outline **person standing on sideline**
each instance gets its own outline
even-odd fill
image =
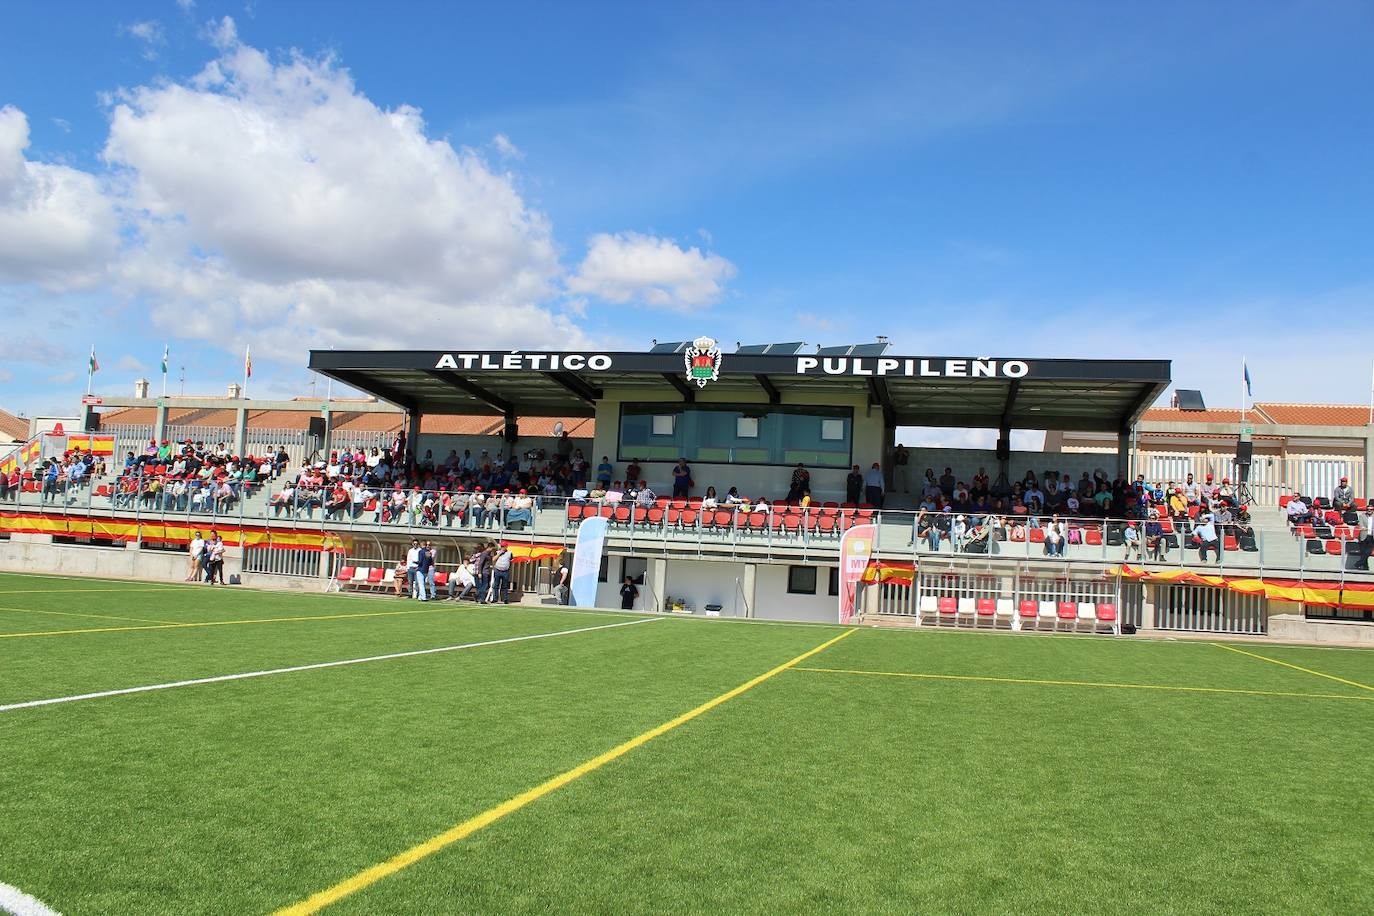
[[[222,539],[218,533],[214,533],[211,540],[204,549],[204,554],[206,558],[206,581],[210,584],[225,584],[223,573],[223,561],[225,549]]]
[[[679,458],[672,472],[673,479],[672,486],[672,497],[684,499],[689,497],[692,481],[690,469],[685,458]]]
[[[427,572],[426,581],[429,598],[438,598],[436,586],[437,558],[437,552],[431,540],[426,540],[422,546],[429,559],[429,566]]]
[[[893,453],[892,459],[894,479],[893,484],[894,492],[899,492],[903,494],[909,494],[909,478],[908,473],[909,455],[908,451],[903,444],[898,443]]]
[[[865,476],[865,498],[868,503],[878,508],[882,508],[884,493],[884,482],[879,462],[874,462]]]
[[[622,604],[621,607],[624,610],[632,610],[634,606],[634,602],[638,598],[639,592],[634,582],[633,577],[626,575],[620,590]]]
[[[190,546],[190,563],[187,575],[184,581],[191,582],[196,580],[203,575],[202,559],[205,551],[205,544],[200,531],[195,531]]]
[[[510,578],[513,555],[508,545],[503,545],[498,548],[492,561],[493,575],[493,596],[496,603],[510,604]]]
[[[412,597],[416,597],[416,574],[419,564],[419,555],[421,551],[418,539],[412,539],[411,545],[406,554],[405,564],[406,568],[407,590]]]
[[[422,602],[427,602],[429,598],[429,584],[431,580],[433,565],[433,557],[429,550],[422,546],[412,548],[416,555],[412,581],[413,596]]]
[[[482,549],[477,552],[473,558],[474,572],[477,584],[476,591],[476,601],[480,604],[487,604],[487,596],[491,578],[491,553],[489,545],[484,545]]]
[[[566,606],[570,605],[570,570],[564,561],[561,563],[557,572],[557,576],[555,588],[558,604],[562,606]]]

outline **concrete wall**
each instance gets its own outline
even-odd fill
[[[913,492],[918,492],[924,481],[925,469],[932,468],[938,480],[945,467],[951,467],[956,479],[969,484],[979,468],[984,468],[990,479],[995,482],[998,475],[998,464],[994,450],[946,448],[909,448],[909,468],[910,482]],[[1012,451],[1008,464],[1009,484],[1023,479],[1027,470],[1034,471],[1038,480],[1045,470],[1055,470],[1061,475],[1068,473],[1076,484],[1084,470],[1091,476],[1097,468],[1103,470],[1111,480],[1116,474],[1115,454]]]
[[[0,540],[0,572],[36,572],[48,574],[162,581],[180,583],[185,579],[189,566],[188,553],[157,550],[141,550],[132,545],[122,548],[53,544],[49,535],[15,535],[8,541]],[[317,578],[304,578],[241,573],[241,554],[237,548],[227,548],[224,568],[225,578],[239,573],[245,586],[291,590],[321,591],[325,583]]]
[[[780,564],[759,564],[757,568],[754,618],[834,623],[838,621],[838,597],[829,594],[829,566],[817,566],[817,592],[815,596],[791,594],[787,593],[788,566]]]
[[[455,450],[460,459],[465,449],[470,450],[475,458],[479,459],[483,449],[487,450],[493,459],[499,454],[508,454],[510,446],[499,436],[480,436],[423,434],[419,436],[418,455],[422,458],[427,450],[432,450],[436,464],[442,463],[449,455],[450,450]],[[551,437],[522,437],[514,446],[520,454],[536,448],[544,448],[551,457],[555,453],[557,440]],[[593,474],[600,455],[592,459],[590,453],[593,440],[586,438],[571,438],[574,449],[581,448],[591,462]]]
[[[717,604],[722,606],[722,616],[742,616],[746,613],[745,602],[739,595],[744,583],[744,562],[732,562],[681,560],[666,560],[665,597],[682,598],[700,615],[707,604]]]
[[[722,496],[732,485],[738,487],[741,494],[753,497],[783,498],[789,487],[792,467],[785,465],[773,466],[693,463],[694,495],[703,495],[708,486],[714,486]],[[597,406],[596,438],[588,456],[594,470],[603,455],[610,457],[616,468],[616,479],[621,479],[626,462],[618,459],[617,452],[621,403],[625,402],[681,404],[681,398],[675,395],[609,388]],[[866,469],[875,461],[883,461],[885,449],[884,427],[881,409],[869,409],[865,397],[818,392],[807,399],[807,404],[853,407],[853,462]],[[841,500],[844,495],[844,480],[849,471],[848,467],[837,469],[811,469],[813,498],[817,500]],[[708,386],[695,395],[699,404],[768,404],[761,390],[757,397],[743,396],[735,392],[718,392]],[[671,492],[671,461],[649,461],[642,465],[644,477],[655,491],[665,495]]]

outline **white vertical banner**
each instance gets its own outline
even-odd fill
[[[604,548],[608,519],[598,516],[585,519],[580,523],[577,539],[574,546],[574,557],[571,574],[571,605],[579,607],[595,607],[601,560]]]
[[[839,593],[838,621],[842,624],[849,624],[855,613],[855,601],[857,588],[870,561],[877,532],[876,525],[867,524],[850,527],[844,533],[840,542]]]

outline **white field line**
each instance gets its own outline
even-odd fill
[[[59,916],[58,913],[35,898],[4,882],[0,882],[0,910],[13,916]]]
[[[668,618],[642,618],[630,621],[483,641],[464,644],[317,663],[163,683],[0,705],[0,713],[30,708],[131,694],[254,678],[450,652],[469,649],[570,635],[653,622]]]

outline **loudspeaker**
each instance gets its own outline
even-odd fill
[[[100,429],[101,418],[99,413],[93,409],[88,409],[85,415],[84,431],[89,432],[98,432]]]
[[[1008,461],[1010,458],[1010,446],[1009,439],[999,437],[996,443],[995,455],[998,461]]]
[[[325,437],[326,427],[325,419],[321,417],[309,417],[308,432],[310,436],[321,440]]]
[[[504,429],[504,440],[508,443],[514,443],[518,441],[519,436],[517,424],[513,422],[509,422]]]
[[[1238,440],[1236,448],[1236,463],[1242,466],[1246,466],[1252,464],[1253,450],[1253,442],[1249,440]]]

